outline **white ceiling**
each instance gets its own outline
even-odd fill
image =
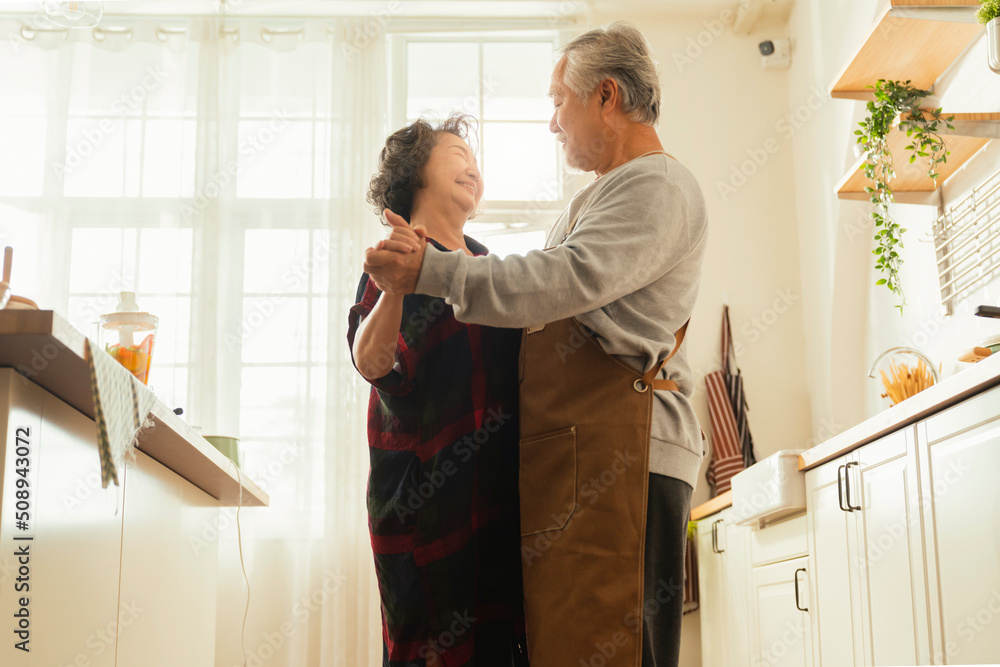
[[[578,0],[227,0],[227,14],[234,16],[262,16],[285,17],[312,16],[363,16],[383,10],[400,17],[480,17],[489,16],[518,17],[545,17],[553,13],[561,15],[585,13],[588,3]],[[105,0],[105,15],[187,16],[219,14],[219,0]],[[14,2],[10,0],[0,0],[0,13],[38,13],[41,9],[42,2]]]
[[[518,18],[584,17],[592,9],[604,15],[616,15],[628,18],[647,16],[717,16],[726,8],[736,8],[741,4],[763,5],[764,17],[786,19],[794,0],[227,0],[227,14],[231,16],[285,17],[362,16],[388,11],[391,16],[401,18],[424,17],[482,18],[487,17]],[[220,0],[105,0],[105,15],[146,16],[174,16],[215,15],[219,12]],[[40,14],[42,1],[26,2],[10,0],[0,0],[0,13]]]

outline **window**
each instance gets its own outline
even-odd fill
[[[401,73],[394,86],[394,129],[423,116],[436,120],[458,110],[479,119],[478,154],[485,185],[485,214],[469,222],[466,230],[500,256],[543,247],[547,230],[567,201],[557,143],[548,129],[553,107],[547,93],[557,44],[554,34],[532,34],[520,36],[485,37],[479,36],[409,36],[397,38],[393,44],[395,71]]]
[[[50,54],[34,50],[25,50],[20,54],[22,66],[10,66],[0,67],[0,90],[4,91],[3,103],[0,107],[0,155],[18,158],[0,160],[0,197],[40,197],[43,193],[46,137],[46,89],[54,84],[54,74],[46,64]]]
[[[240,164],[235,196],[246,199],[317,199],[331,196],[329,167],[330,143],[326,135],[330,128],[329,101],[317,84],[332,79],[330,58],[311,45],[276,57],[270,48],[248,43],[239,64],[238,78],[240,83],[238,134],[236,142],[236,158]]]
[[[199,42],[190,40],[167,49],[159,36],[156,43],[133,43],[125,54],[82,41],[58,50],[35,48],[30,41],[0,56],[0,153],[18,157],[0,164],[0,245],[16,244],[14,279],[19,295],[48,294],[46,306],[62,311],[73,326],[96,341],[98,317],[115,309],[122,291],[135,291],[139,308],[160,317],[148,386],[169,408],[183,407],[192,425],[242,437],[243,471],[270,492],[272,506],[282,510],[261,520],[273,536],[323,533],[325,443],[330,426],[327,418],[329,264],[342,256],[341,240],[331,244],[328,213],[337,181],[331,175],[332,117],[332,42],[309,43],[288,52],[248,43],[226,60],[217,135],[197,137],[206,102],[199,99]],[[200,141],[239,163],[232,173],[196,174],[196,143]],[[225,211],[218,222],[198,228],[185,212],[197,209],[205,195]],[[64,91],[56,104],[52,89]]]
[[[250,228],[243,231],[242,266],[242,309],[238,330],[224,332],[224,345],[228,351],[238,350],[240,373],[239,428],[242,448],[260,462],[283,462],[292,459],[299,475],[266,473],[266,484],[273,497],[287,498],[296,509],[323,502],[315,493],[323,489],[322,467],[327,410],[326,401],[327,379],[331,369],[327,366],[330,240],[328,230],[295,226],[284,228]],[[234,265],[240,258],[233,254]]]
[[[177,53],[148,44],[138,44],[130,58],[123,58],[117,53],[79,43],[72,46],[67,119],[64,131],[65,154],[52,165],[52,172],[65,197],[189,197],[193,195],[195,160],[195,97],[186,93],[190,65],[197,62],[197,47],[186,53]]]

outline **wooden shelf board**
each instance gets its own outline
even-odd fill
[[[94,414],[88,368],[85,358],[86,337],[52,311],[0,310],[0,367],[11,367],[93,420]],[[240,486],[234,464],[161,402],[157,400],[151,413],[155,425],[141,433],[137,448],[218,500],[221,506],[235,506],[240,498]],[[246,476],[242,476],[242,500],[244,506],[268,506],[269,496]]]
[[[954,17],[953,21],[966,22],[978,22],[975,17],[976,12],[979,8],[981,0],[890,0],[889,7],[895,14],[915,19],[930,16],[944,16],[951,12]]]
[[[732,491],[729,490],[692,509],[690,519],[692,521],[697,521],[720,511],[732,505]]]
[[[938,191],[928,191],[912,192],[900,191],[894,193],[894,199],[895,203],[935,206],[939,204]],[[870,199],[868,194],[863,192],[847,192],[845,193],[838,193],[838,198],[844,200],[860,201],[870,203]]]
[[[946,135],[986,138],[1000,138],[1000,113],[961,113],[947,114],[954,117],[951,123],[955,129],[941,128],[939,133]]]
[[[944,138],[950,154],[946,163],[939,166],[939,175],[936,183],[927,174],[926,162],[919,159],[909,165],[909,151],[904,150],[911,140],[898,127],[889,134],[889,144],[896,176],[891,185],[896,201],[903,203],[934,203],[932,195],[941,184],[991,140],[987,138],[948,133]],[[863,189],[873,184],[863,174],[864,157],[861,157],[837,185],[838,198],[869,201],[869,196]],[[1000,113],[961,113],[953,114],[956,130],[964,126],[975,127],[989,126],[1000,129]]]
[[[978,8],[981,0],[891,0],[890,6],[894,8],[905,7],[969,7]]]
[[[866,87],[874,84],[878,79],[910,81],[914,87],[930,90],[938,78],[966,48],[984,32],[979,24],[940,20],[931,20],[899,15],[900,10],[906,7],[978,7],[978,0],[952,0],[948,2],[929,0],[893,0],[880,17],[862,45],[831,87],[831,96],[835,98],[858,99],[872,99],[872,92]],[[912,13],[916,14],[923,10],[914,9]]]

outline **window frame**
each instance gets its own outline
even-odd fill
[[[412,43],[477,43],[480,48],[478,97],[480,112],[483,106],[483,65],[482,52],[483,44],[491,42],[551,42],[554,52],[563,41],[558,30],[539,29],[510,32],[485,32],[481,31],[418,33],[401,33],[389,35],[389,98],[390,110],[389,117],[393,128],[401,128],[407,123],[408,77],[408,45]],[[548,232],[574,194],[572,179],[565,171],[561,147],[557,146],[557,173],[559,197],[552,201],[513,200],[489,201],[485,211],[470,220],[470,232],[481,237],[535,231]],[[487,146],[483,143],[484,122],[480,119],[478,161],[482,170]],[[481,225],[484,229],[473,229]]]

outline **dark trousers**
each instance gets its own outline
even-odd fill
[[[694,489],[684,481],[657,474],[650,474],[645,543],[644,572],[643,647],[642,667],[677,667],[679,659],[684,586],[684,559],[691,498]]]

